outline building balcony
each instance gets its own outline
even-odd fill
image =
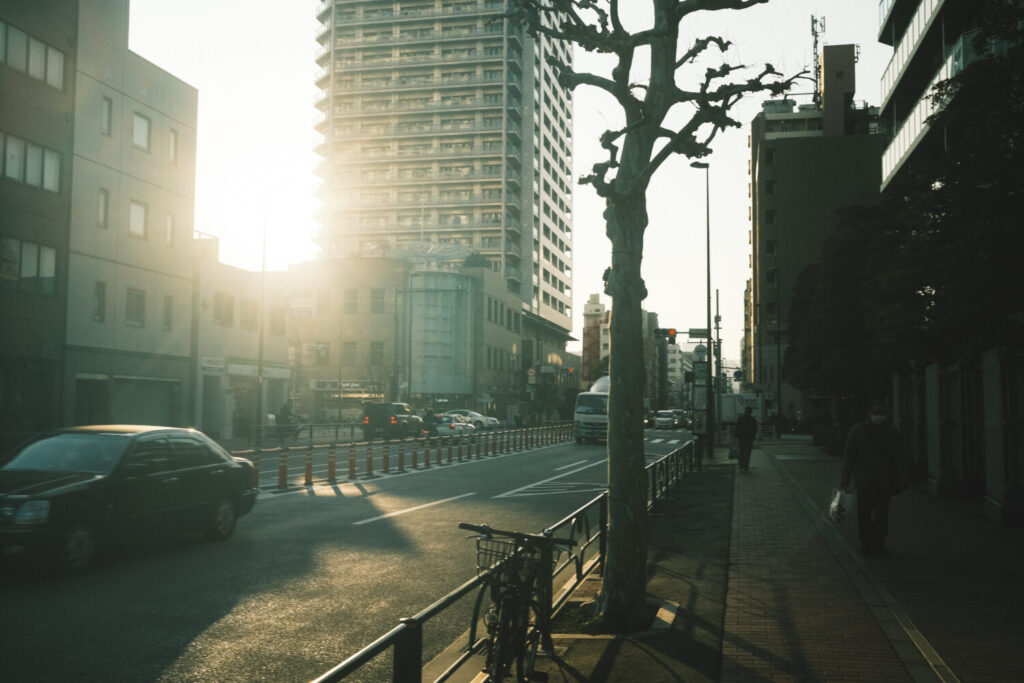
[[[944,0],[922,0],[912,18],[906,31],[895,48],[894,53],[881,78],[881,98],[882,104],[880,109],[884,109],[900,78],[926,35],[934,20],[938,15]]]
[[[316,30],[315,37],[318,42],[322,42],[323,37],[331,35],[333,27],[332,21],[328,19],[321,23]]]
[[[440,8],[412,9],[403,8],[399,14],[395,14],[391,8],[376,8],[363,11],[346,20],[346,25],[358,25],[384,22],[393,23],[401,23],[420,20],[424,18],[435,18],[457,16],[491,15],[504,12],[503,2],[486,2],[482,8],[474,4],[453,6]],[[351,0],[342,4],[354,4]]]
[[[937,111],[931,99],[932,88],[939,82],[953,77],[981,57],[973,50],[972,43],[977,31],[973,31],[963,35],[958,39],[950,53],[908,116],[898,127],[882,156],[882,190],[886,187],[904,162],[908,159],[929,130],[927,119]]]
[[[403,45],[412,43],[437,44],[444,44],[450,41],[463,41],[476,38],[487,37],[499,38],[503,37],[501,26],[488,24],[482,27],[439,31],[427,29],[395,34],[354,35],[336,36],[335,47],[339,49],[360,49],[368,47]]]
[[[325,0],[317,5],[316,16],[319,21],[323,21],[330,13],[333,6],[333,0]]]

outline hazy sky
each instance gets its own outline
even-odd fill
[[[199,89],[198,153],[195,228],[222,237],[221,259],[252,270],[260,267],[260,236],[265,216],[268,233],[267,268],[284,268],[289,262],[311,259],[317,251],[311,242],[315,156],[312,152],[316,65],[314,61],[317,0],[175,0],[132,0],[130,49]],[[773,0],[751,9],[697,14],[682,25],[682,35],[694,38],[717,34],[735,43],[726,60],[756,67],[768,61],[786,75],[810,68],[813,58],[811,14],[826,19],[822,44],[859,44],[856,99],[878,105],[880,76],[892,52],[877,42],[878,6],[875,2],[840,0]],[[705,326],[706,277],[704,172],[689,168],[689,160],[681,157],[664,166],[653,181],[648,197],[650,222],[645,239],[644,276],[649,294],[644,308],[659,314],[660,324],[685,329]],[[720,135],[710,158],[712,289],[719,290],[724,357],[738,359],[743,321],[742,295],[750,273],[748,143],[749,122],[760,109],[761,98],[750,98],[732,111],[743,126]],[[604,233],[601,202],[589,187],[574,188],[574,337],[581,337],[583,307],[590,294],[602,291],[601,275],[610,262],[610,246]],[[575,176],[583,175],[603,154],[596,142],[600,133],[620,120],[616,105],[591,88],[575,92]],[[642,26],[646,1],[629,0],[635,27]],[[577,54],[577,69],[602,70],[606,63]],[[678,82],[695,85],[698,74]],[[795,91],[810,92],[810,84]]]

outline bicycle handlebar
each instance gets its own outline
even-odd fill
[[[521,532],[502,530],[493,528],[488,525],[478,525],[466,523],[459,523],[459,528],[476,532],[487,538],[494,536],[500,536],[523,540],[530,542],[547,543],[569,547],[576,545],[576,541],[571,539],[554,538],[548,534],[530,534]]]

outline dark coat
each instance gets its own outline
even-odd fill
[[[744,414],[737,419],[736,428],[736,435],[739,440],[744,441],[753,441],[758,431],[758,427],[756,419],[751,415]]]
[[[857,488],[867,488],[875,479],[883,491],[897,493],[907,487],[906,469],[902,464],[901,439],[899,432],[887,422],[877,427],[868,420],[854,426],[849,432],[844,452],[842,471],[841,488],[845,489],[852,483]]]

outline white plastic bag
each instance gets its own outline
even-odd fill
[[[848,516],[854,516],[856,508],[856,498],[855,494],[847,493],[839,489],[834,489],[828,512],[830,519],[835,523],[839,524]]]

